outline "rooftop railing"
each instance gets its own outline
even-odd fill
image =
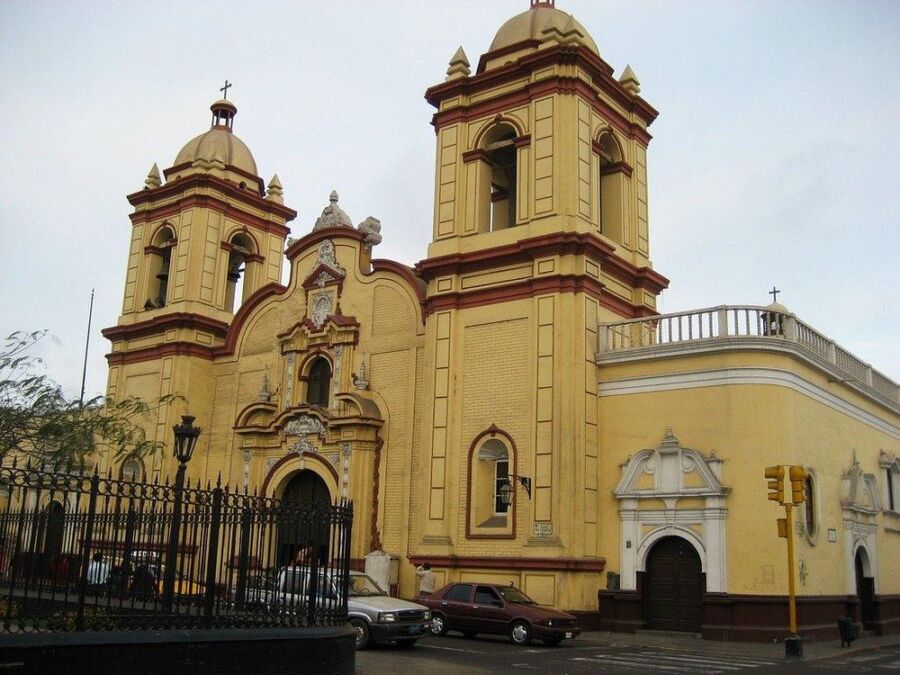
[[[895,404],[900,403],[900,386],[895,382],[797,318],[793,314],[759,306],[723,306],[659,315],[600,325],[598,363],[615,354],[686,350],[728,339],[741,339],[754,340],[762,346],[763,341],[780,341],[794,345],[801,352],[826,363],[841,375],[840,381],[855,383]]]

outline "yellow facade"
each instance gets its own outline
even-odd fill
[[[280,496],[300,474],[314,473],[330,499],[354,499],[353,559],[380,548],[400,557],[399,594],[415,595],[414,562],[432,561],[438,581],[512,581],[541,603],[596,613],[599,591],[616,591],[639,599],[654,587],[648,566],[655,545],[668,536],[690,544],[701,562],[707,597],[784,596],[787,584],[784,545],[774,532],[778,508],[766,499],[764,466],[795,463],[811,470],[815,503],[808,529],[803,516],[796,534],[801,596],[856,598],[855,557],[862,546],[865,571],[878,596],[900,595],[900,577],[890,562],[900,554],[900,493],[888,495],[887,480],[898,473],[900,410],[897,385],[826,340],[783,308],[720,308],[672,318],[655,316],[656,296],[669,284],[650,264],[646,157],[655,110],[644,101],[630,67],[617,81],[584,28],[550,3],[540,2],[502,27],[475,72],[460,49],[444,81],[428,90],[436,133],[434,235],[425,258],[413,268],[371,257],[382,235],[374,218],[354,226],[334,195],[314,226],[300,225],[298,240],[285,239],[295,213],[284,205],[277,176],[264,188],[249,150],[233,135],[234,105],[214,103],[212,130],[185,145],[163,182],[151,171],[146,189],[129,197],[135,206],[122,317],[106,334],[112,342],[108,391],[111,396],[181,393],[186,399],[164,411],[147,430],[160,440],[186,410],[205,428],[188,474]],[[147,458],[146,476],[172,473],[173,459]],[[290,266],[289,282],[279,283],[284,257]],[[500,497],[504,484],[513,489],[508,507]]]

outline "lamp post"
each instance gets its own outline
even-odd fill
[[[190,415],[183,415],[181,424],[172,425],[175,438],[174,449],[174,456],[179,463],[174,484],[174,502],[166,558],[166,565],[163,586],[162,608],[163,612],[170,612],[173,603],[176,562],[181,516],[186,466],[193,454],[197,439],[202,429],[193,425],[195,417]]]

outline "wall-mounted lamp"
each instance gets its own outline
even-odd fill
[[[506,481],[499,489],[499,496],[502,503],[508,506],[512,500],[514,488],[510,481]],[[512,474],[511,474],[506,477],[519,483],[525,491],[529,499],[531,498],[531,478]]]

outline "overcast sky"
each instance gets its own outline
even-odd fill
[[[105,391],[107,342],[98,331],[115,324],[121,308],[131,209],[124,196],[140,189],[153,162],[166,169],[184,143],[209,127],[209,107],[226,77],[235,85],[228,93],[239,109],[234,131],[250,146],[265,182],[276,172],[284,185],[285,202],[300,213],[292,225],[293,237],[308,233],[334,187],[355,223],[372,214],[382,220],[384,240],[375,254],[412,264],[424,257],[432,229],[434,135],[424,90],[443,80],[448,60],[462,44],[474,66],[504,20],[528,8],[528,0],[264,2],[60,2],[1,0],[0,5],[0,227],[4,244],[0,331],[49,329],[57,339],[42,348],[49,372],[72,395],[78,396],[90,291],[97,288],[86,386],[89,395]],[[660,111],[649,152],[651,254],[656,269],[672,281],[659,306],[665,312],[723,304],[768,304],[773,283],[784,292],[778,298],[801,318],[894,379],[900,379],[898,267],[900,192],[900,1],[558,0],[558,8],[576,14],[618,75],[630,63],[642,83],[642,96]]]

